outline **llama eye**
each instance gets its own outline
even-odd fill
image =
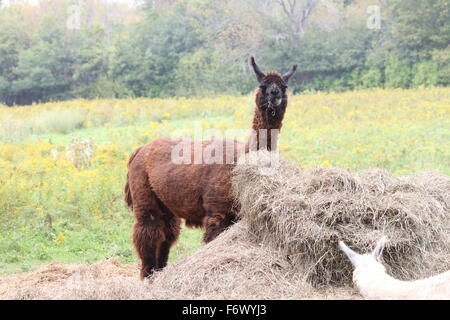
[[[265,91],[267,87],[264,85],[262,85],[258,87],[262,90]]]

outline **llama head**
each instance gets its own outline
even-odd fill
[[[237,221],[237,217],[234,212],[230,212],[227,214],[218,213],[211,216],[204,217],[203,222],[203,226],[205,227],[205,231],[203,239],[207,243],[211,241],[221,234],[224,230]]]
[[[283,113],[287,103],[287,97],[286,92],[289,80],[295,72],[298,65],[294,65],[291,70],[282,75],[276,72],[263,73],[256,63],[253,56],[251,58],[251,64],[256,75],[257,80],[259,84],[258,94],[257,92],[258,100],[258,107],[264,111],[267,111],[269,116],[276,117],[278,113]]]
[[[340,249],[344,252],[351,262],[355,268],[355,272],[358,272],[358,269],[363,269],[367,271],[369,269],[376,271],[380,271],[385,272],[385,267],[381,263],[381,258],[385,245],[387,241],[387,236],[383,236],[377,243],[372,253],[366,254],[359,254],[354,251],[347,246],[344,242],[340,241],[339,244]]]

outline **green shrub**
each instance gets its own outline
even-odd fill
[[[43,133],[60,133],[65,134],[75,130],[83,128],[85,125],[85,115],[79,111],[71,110],[62,110],[54,109],[56,110],[47,111],[41,114],[41,115],[36,121],[36,126],[37,130]]]
[[[411,70],[410,66],[406,63],[400,60],[396,57],[391,55],[387,58],[386,62],[385,73],[385,88],[409,88],[411,83]]]
[[[383,87],[383,75],[381,71],[378,69],[375,68],[367,70],[361,75],[361,80],[363,88],[368,88]]]
[[[427,87],[431,86],[435,86],[439,85],[439,74],[440,66],[437,62],[433,61],[425,61],[414,65],[412,73],[412,86],[417,87],[422,85]]]

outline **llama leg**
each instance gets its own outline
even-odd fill
[[[158,263],[158,268],[160,269],[164,268],[167,264],[168,259],[171,246],[176,242],[179,236],[180,232],[180,226],[181,222],[179,218],[175,217],[171,212],[172,217],[165,221],[165,240],[161,244],[159,248]]]
[[[158,258],[157,254],[161,245],[163,241],[163,236],[158,228],[149,224],[143,224],[137,221],[134,227],[133,238],[133,243],[141,261],[141,270],[140,275],[141,279],[150,276],[157,268],[157,264]]]

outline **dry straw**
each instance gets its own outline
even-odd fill
[[[426,172],[421,174],[402,177],[395,177],[385,170],[373,169],[354,173],[338,168],[318,168],[304,170],[282,159],[278,166],[262,169],[270,163],[268,153],[259,152],[259,165],[241,165],[236,167],[233,178],[234,196],[239,200],[242,220],[248,227],[253,242],[278,250],[315,285],[339,284],[350,281],[352,268],[338,248],[338,241],[342,240],[358,251],[367,252],[382,235],[387,235],[390,241],[383,255],[391,274],[402,279],[411,279],[450,269],[450,179],[435,172]]]
[[[245,157],[257,156],[259,164],[239,164],[233,172],[233,192],[241,208],[241,220],[213,241],[189,256],[169,265],[144,283],[138,281],[138,268],[121,264],[114,259],[91,265],[66,265],[55,263],[43,267],[33,273],[0,277],[0,298],[7,299],[313,299],[359,298],[355,291],[350,287],[352,267],[338,248],[337,241],[342,240],[358,251],[367,252],[383,234],[391,239],[383,255],[390,274],[403,279],[419,278],[450,269],[450,179],[435,172],[430,172],[404,177],[395,177],[383,170],[371,170],[355,173],[335,168],[318,168],[304,170],[284,160],[277,166],[269,166],[271,158],[267,152],[259,152]]]
[[[115,259],[112,259],[91,264],[64,264],[55,262],[41,267],[34,272],[0,277],[0,299],[138,299],[144,297],[148,294],[148,288],[137,279],[138,270],[136,266],[124,265]]]

